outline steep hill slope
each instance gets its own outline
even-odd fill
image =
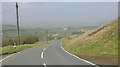
[[[114,19],[116,20],[113,20],[102,26],[95,30],[91,31],[88,32],[82,35],[77,36],[75,37],[71,37],[67,39],[66,40],[65,38],[61,40],[65,42],[65,44],[63,46],[66,50],[77,55],[81,55],[96,56],[105,56],[103,57],[108,56],[106,57],[110,56],[114,56],[117,57],[118,55],[118,19]]]

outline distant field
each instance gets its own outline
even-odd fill
[[[80,28],[76,28],[76,29],[73,27],[68,27],[68,30],[66,31],[63,30],[63,28],[54,28],[48,29],[48,33],[50,34],[49,38],[52,39],[50,38],[55,38],[51,36],[57,34],[59,34],[55,37],[59,38],[63,37],[67,35],[68,36],[72,35],[72,33],[78,31],[76,30],[81,31],[85,31],[85,32],[91,29],[94,29],[98,27],[96,26],[87,26],[89,27]],[[33,28],[35,29],[29,28],[20,28],[20,36],[34,35],[39,35],[41,41],[42,40],[46,40],[47,34],[47,29],[39,28]],[[2,29],[4,35],[2,35],[2,39],[11,38],[16,38],[17,36],[17,27],[16,26],[8,25],[4,25],[3,24]]]
[[[22,44],[24,43],[25,38],[22,37],[30,36],[34,36],[32,35],[37,36],[39,37],[39,41],[42,41],[40,42],[45,41],[47,40],[47,29],[48,31],[48,35],[49,33],[48,40],[51,40],[55,38],[59,39],[65,37],[66,36],[70,36],[76,34],[83,34],[85,32],[91,30],[89,29],[94,29],[98,27],[96,26],[87,26],[89,27],[80,28],[68,27],[68,30],[66,31],[62,28],[52,28],[48,29],[38,28],[20,28],[21,45]],[[5,45],[2,47],[9,45],[9,44],[14,45],[10,43],[12,42],[13,44],[13,42],[17,42],[18,41],[13,39],[17,39],[17,27],[16,26],[6,25],[1,26],[3,27],[2,31],[3,35],[2,36],[2,43]],[[11,39],[11,42],[10,41]]]
[[[2,25],[2,30],[14,29],[18,29],[17,28],[16,26],[8,25]]]
[[[63,47],[68,51],[74,54],[79,55],[95,56],[108,57],[117,57],[118,55],[118,20],[116,19],[114,20],[113,20],[106,24],[102,26],[101,26],[98,28],[94,30],[92,30],[83,34],[84,35],[69,36],[71,37],[61,39],[62,43],[63,41],[64,43]]]

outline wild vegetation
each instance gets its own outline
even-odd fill
[[[32,35],[28,36],[22,36],[20,39],[20,44],[24,44],[22,45],[27,44],[32,44],[38,41],[39,41],[39,37],[36,35]],[[2,47],[10,45],[8,46],[13,45],[14,45],[15,42],[17,46],[18,42],[18,39],[16,38],[9,38],[7,39],[3,39],[2,42]]]
[[[97,26],[89,26],[85,27],[75,27],[77,28],[73,27],[68,27],[67,33],[64,29],[63,31],[63,28],[52,28],[48,29],[48,33],[51,35],[49,37],[50,39],[54,37],[52,35],[58,34],[57,37],[58,38],[64,37],[66,35],[71,36],[69,35],[73,35],[77,33],[78,34],[82,34],[80,33],[82,32],[83,33],[89,30],[97,28]],[[40,40],[46,40],[47,33],[47,29],[39,28],[20,28],[20,36],[36,35],[38,35]],[[2,39],[15,38],[17,38],[17,27],[15,26],[8,25],[4,25],[2,26],[2,30],[3,36],[2,34]],[[76,30],[77,30],[81,31],[81,32],[76,32]]]
[[[13,53],[18,52],[25,49],[34,47],[47,44],[46,42],[47,38],[46,40],[47,36],[47,29],[39,28],[34,29],[26,28],[20,28],[20,44],[22,45],[18,45],[17,32],[17,27],[9,25],[3,25],[2,28],[3,26],[2,33],[3,33],[2,36],[2,49],[1,47],[2,51],[2,54],[9,54]],[[51,29],[53,28],[49,29],[48,28],[48,32],[49,36],[48,35],[48,40],[51,40],[55,38],[55,37],[59,39],[65,36],[68,36],[76,34],[81,34],[85,32],[82,32],[83,30],[86,31],[88,30],[87,27],[86,27],[79,32],[76,32],[75,28],[73,27],[69,27],[67,31],[63,30],[63,28],[57,28]],[[14,45],[15,42],[17,46],[16,49],[15,49],[13,45]],[[42,44],[36,44],[40,42],[45,42]],[[81,30],[81,28],[76,28],[79,30]],[[94,27],[90,27],[88,28],[92,28]],[[58,36],[53,36],[56,35]],[[95,26],[94,28],[96,28]]]
[[[117,57],[118,55],[118,19],[114,19],[116,20],[113,20],[106,24],[102,26],[101,26],[98,28],[94,30],[89,31],[81,35],[71,36],[69,38],[65,38],[61,39],[62,43],[63,41],[64,43],[63,47],[68,51],[74,54],[79,55],[95,56],[99,56],[108,57],[108,56]]]
[[[2,54],[2,55],[15,53],[26,49],[39,46],[41,45],[45,45],[51,43],[49,40],[48,43],[45,41],[43,43],[39,44],[35,43],[37,44],[27,44],[21,45],[17,45],[15,49],[14,46],[6,46],[2,48],[0,48],[1,49],[3,50],[1,51],[0,54]]]

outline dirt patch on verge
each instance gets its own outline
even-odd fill
[[[79,57],[89,61],[95,64],[100,65],[118,65],[118,58],[116,57],[104,57],[92,56],[80,55],[76,55]]]

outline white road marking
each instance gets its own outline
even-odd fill
[[[0,63],[4,60],[12,56],[21,52],[22,52],[21,50],[20,52],[14,53],[0,60]]]
[[[0,62],[1,62],[6,59],[14,55],[15,54],[12,54],[0,60]]]
[[[79,59],[80,60],[84,61],[88,63],[97,67],[101,67],[93,63],[83,59],[78,57],[78,56],[75,55],[70,53],[63,48],[61,44],[61,48],[67,53]],[[61,41],[61,43],[62,43],[62,42]]]
[[[44,48],[43,51],[47,49],[45,48]]]
[[[16,54],[21,53],[19,52],[15,53],[14,53],[0,60],[0,63],[4,60]]]
[[[44,63],[43,62],[44,67],[46,67],[48,66]]]
[[[41,58],[43,59],[43,51],[41,54]]]

